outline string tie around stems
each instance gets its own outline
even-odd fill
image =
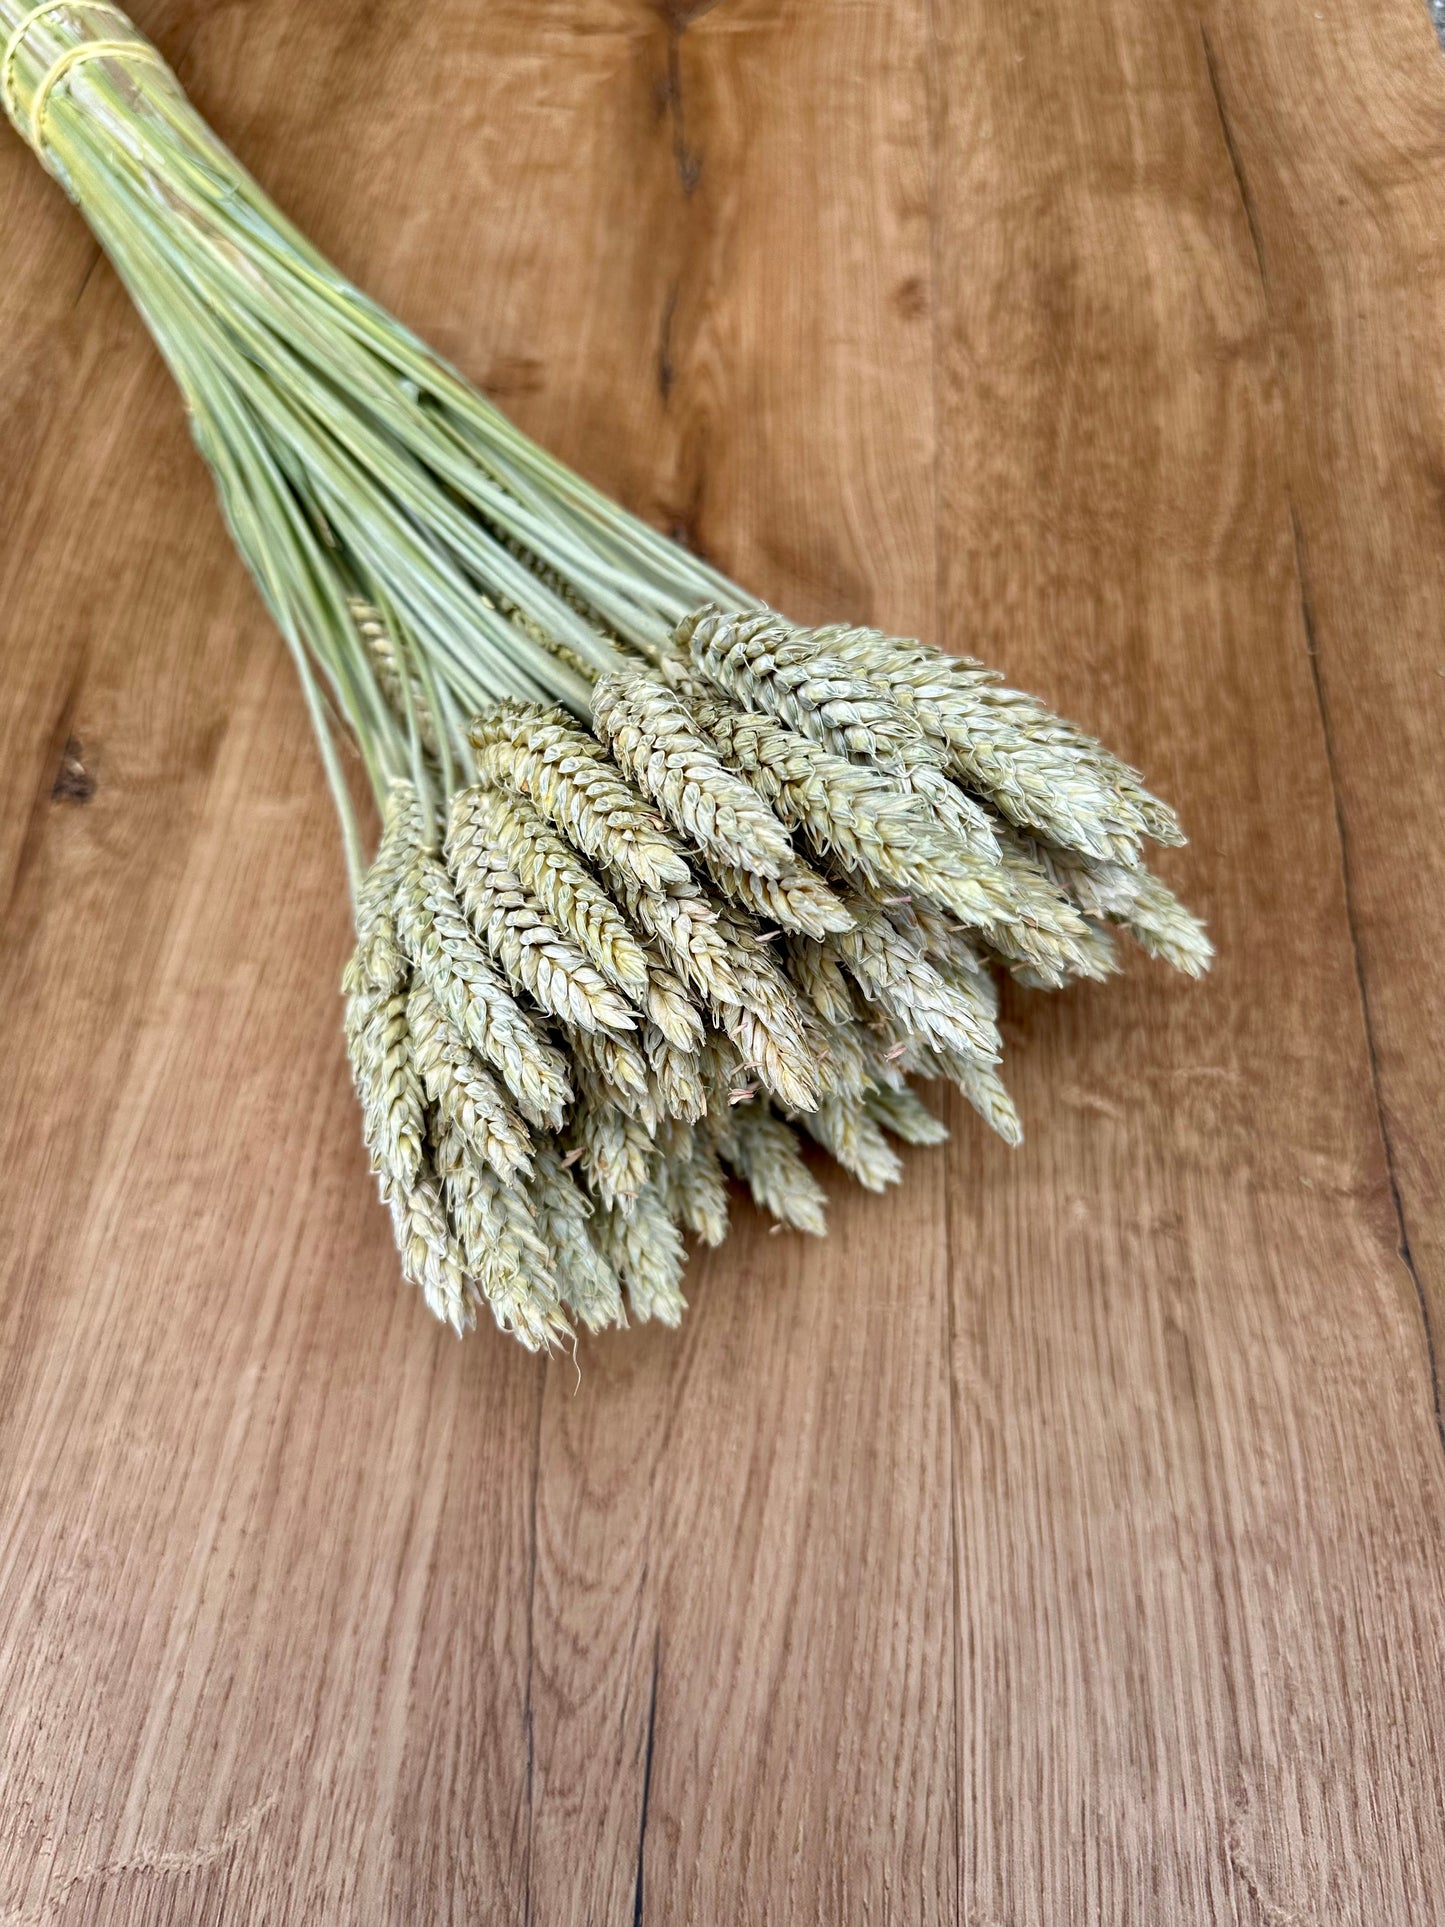
[[[15,25],[0,56],[0,97],[7,116],[49,171],[45,147],[46,118],[54,89],[79,65],[98,58],[153,65],[170,77],[170,70],[157,49],[138,33],[121,9],[109,0],[42,0]],[[58,12],[107,14],[113,17],[130,37],[81,40],[62,51],[36,81],[27,113],[22,115],[16,84],[16,61],[27,36],[44,17]]]

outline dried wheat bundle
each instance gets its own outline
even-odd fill
[[[236,540],[294,654],[344,828],[358,940],[344,977],[345,1030],[371,1163],[393,1219],[403,1270],[438,1316],[465,1330],[483,1307],[529,1348],[633,1318],[679,1320],[687,1234],[713,1246],[726,1235],[730,1175],[784,1226],[821,1234],[827,1198],[802,1147],[808,1139],[871,1190],[899,1180],[902,1147],[947,1135],[908,1080],[948,1078],[1010,1143],[1021,1127],[999,1073],[998,978],[1049,988],[1112,971],[1116,930],[1193,976],[1211,956],[1201,925],[1143,865],[1144,844],[1182,841],[1174,816],[1116,756],[976,663],[864,628],[795,626],[607,500],[543,452],[313,251],[195,116],[155,51],[107,0],[0,1],[5,110],[82,210],[122,275],[178,381]],[[368,863],[347,782],[341,738],[354,742],[382,813],[380,842]]]

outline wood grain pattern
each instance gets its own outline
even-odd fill
[[[136,3],[203,110],[314,238],[564,457],[802,617],[852,613],[985,653],[1142,761],[1196,834],[1168,872],[1212,920],[1221,962],[1198,991],[1140,963],[1108,988],[1010,1002],[1011,1075],[1030,1134],[1021,1154],[985,1142],[967,1118],[883,1200],[836,1183],[828,1243],[775,1239],[739,1204],[729,1244],[693,1264],[687,1325],[583,1346],[581,1382],[486,1337],[458,1346],[403,1294],[360,1149],[334,991],[347,936],[338,843],[291,671],[227,542],[166,376],[82,225],[16,141],[0,143],[0,649],[4,1205],[0,1231],[0,1924],[374,1920],[1361,1924],[1426,1922],[1445,1887],[1445,1475],[1430,1331],[1445,1314],[1438,1134],[1445,624],[1440,346],[1445,82],[1419,0],[1326,9],[1087,0],[1062,11],[949,0],[725,0],[693,8],[620,0],[334,8]]]
[[[944,173],[952,187],[942,299],[952,525],[945,603],[954,631],[1155,764],[1197,836],[1178,869],[1214,925],[1221,962],[1202,996],[1182,998],[1151,974],[1029,1014],[1018,1091],[1033,1132],[1023,1160],[975,1147],[975,1182],[958,1188],[955,1244],[995,1259],[960,1281],[955,1370],[961,1544],[977,1550],[960,1622],[959,1760],[965,1918],[1359,1920],[1426,1916],[1438,1826],[1396,1837],[1380,1815],[1442,1811],[1435,1721],[1441,1459],[1419,1303],[1401,1264],[1355,965],[1309,596],[1314,502],[1357,490],[1349,449],[1359,397],[1346,392],[1306,494],[1295,486],[1282,362],[1319,293],[1286,291],[1299,263],[1298,204],[1277,231],[1251,197],[1248,141],[1232,116],[1239,91],[1265,88],[1250,9],[1218,8],[1202,20],[1121,0],[1093,0],[1046,37],[1000,18],[986,35],[953,40]],[[1274,28],[1270,152],[1287,168],[1309,120],[1295,26]],[[1409,902],[1409,870],[1394,869],[1394,902]],[[1286,141],[1272,102],[1296,100]],[[1000,1533],[998,1510],[1029,1525]]]

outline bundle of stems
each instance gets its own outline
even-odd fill
[[[865,628],[793,625],[553,461],[403,327],[339,276],[283,217],[190,107],[159,55],[108,0],[0,0],[5,110],[104,244],[176,377],[233,534],[293,654],[343,827],[358,937],[343,979],[346,1035],[371,1162],[393,1218],[403,1270],[436,1313],[463,1331],[483,1307],[530,1348],[575,1329],[682,1315],[683,1232],[715,1245],[726,1232],[730,1173],[784,1226],[821,1233],[826,1197],[801,1147],[809,1139],[874,1190],[901,1176],[897,1144],[932,1144],[947,1134],[908,1080],[947,1077],[1010,1143],[1020,1126],[999,1074],[998,977],[1049,989],[1115,969],[1114,931],[1194,976],[1211,956],[1202,927],[1143,864],[1143,844],[1182,842],[1174,816],[1118,757],[975,662]],[[381,810],[381,841],[369,861],[342,750],[349,736]]]

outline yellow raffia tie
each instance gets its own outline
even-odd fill
[[[170,71],[158,50],[135,30],[125,14],[110,0],[42,0],[16,24],[0,57],[0,99],[9,118],[45,165],[45,122],[51,96],[56,86],[75,68],[91,59],[104,58],[152,64],[169,75]],[[33,27],[45,16],[62,11],[76,13],[103,13],[111,15],[134,37],[129,39],[101,39],[82,41],[64,50],[41,76],[32,95],[27,122],[23,122],[15,87],[15,65],[20,49]]]

